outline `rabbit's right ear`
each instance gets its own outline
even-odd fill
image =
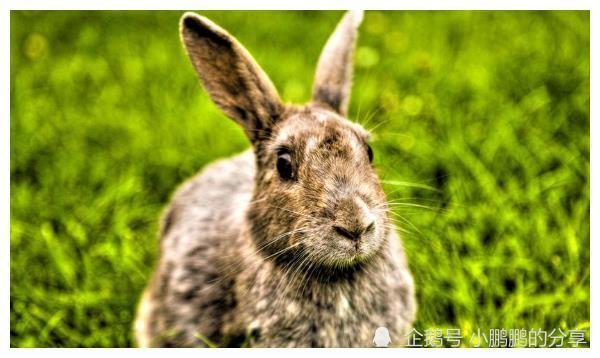
[[[212,99],[224,113],[241,125],[252,142],[255,142],[268,134],[270,129],[280,116],[283,107],[276,89],[270,80],[247,51],[236,39],[221,28],[206,18],[193,13],[185,13],[181,19],[180,28],[181,36],[187,52],[204,86]]]
[[[354,50],[357,34],[357,30],[362,20],[363,15],[363,11],[348,11],[339,23],[323,49],[318,62],[313,87],[313,102],[324,106],[344,116],[346,115],[351,90],[352,78],[352,64]]]

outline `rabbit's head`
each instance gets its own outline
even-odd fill
[[[327,266],[330,270],[355,267],[376,256],[385,244],[388,231],[387,203],[376,172],[372,164],[373,156],[367,130],[345,118],[351,86],[353,50],[358,26],[362,17],[362,12],[347,12],[328,41],[320,57],[316,72],[312,101],[299,107],[282,103],[273,84],[248,53],[232,36],[209,20],[193,13],[186,13],[181,20],[182,38],[190,58],[209,95],[224,113],[241,125],[252,143],[256,159],[256,173],[254,194],[247,214],[253,238],[260,252],[278,262],[288,264],[292,261],[305,268]]]

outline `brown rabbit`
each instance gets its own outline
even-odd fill
[[[223,112],[242,126],[252,144],[252,149],[232,158],[215,162],[181,186],[164,215],[161,230],[161,255],[154,277],[144,293],[136,322],[136,335],[139,346],[180,347],[206,346],[211,341],[224,346],[235,346],[244,341],[254,347],[370,347],[377,327],[387,327],[394,345],[402,345],[414,319],[416,309],[413,283],[399,237],[388,215],[388,205],[372,162],[373,156],[367,131],[346,118],[351,82],[353,49],[362,12],[347,12],[326,44],[318,64],[311,103],[300,106],[283,104],[274,86],[250,55],[231,35],[204,17],[191,13],[183,14],[180,27],[182,39],[191,61],[208,93]]]

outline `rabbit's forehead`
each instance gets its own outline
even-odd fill
[[[310,111],[292,116],[281,126],[277,132],[274,145],[301,146],[304,152],[309,152],[318,147],[328,146],[345,147],[352,147],[352,149],[358,149],[363,147],[364,143],[368,141],[370,136],[368,132],[358,124],[350,121],[334,113],[327,111]]]

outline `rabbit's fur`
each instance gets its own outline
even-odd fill
[[[415,316],[414,288],[400,240],[388,215],[388,205],[371,160],[372,153],[368,143],[369,135],[363,128],[345,118],[351,85],[352,56],[357,29],[363,13],[348,11],[329,40],[320,58],[313,90],[313,100],[307,105],[297,106],[282,104],[274,86],[248,53],[231,35],[207,19],[187,12],[181,22],[182,39],[192,62],[212,100],[230,117],[241,125],[252,143],[252,149],[232,158],[215,162],[179,188],[163,217],[161,232],[161,256],[154,276],[143,296],[136,323],[136,338],[140,346],[205,346],[209,340],[220,345],[238,345],[243,341],[257,347],[370,347],[376,328],[388,327],[394,345],[402,344]]]

